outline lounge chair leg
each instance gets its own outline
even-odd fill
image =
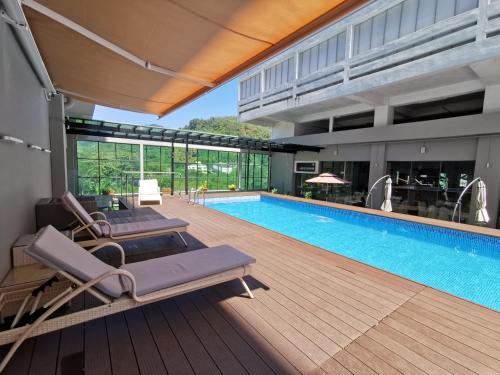
[[[243,278],[240,278],[240,280],[243,286],[249,297],[249,298],[253,299],[254,297],[253,293],[251,291],[246,283]]]
[[[188,247],[188,244],[187,243],[180,232],[176,232],[179,236],[183,243],[185,247]]]

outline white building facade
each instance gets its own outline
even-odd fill
[[[271,184],[281,192],[300,195],[311,189],[315,196],[349,204],[363,205],[368,190],[381,176],[390,175],[394,184],[393,203],[395,211],[451,221],[455,203],[465,186],[479,176],[488,187],[488,210],[492,219],[487,226],[498,227],[500,185],[500,0],[375,0],[250,70],[239,79],[239,120],[272,127],[273,138],[293,143],[324,147],[320,153],[275,154],[272,159]],[[332,196],[303,182],[314,173],[301,173],[301,162],[314,162],[318,172],[331,171],[350,181],[351,185],[336,189]],[[465,195],[461,221],[472,223],[475,199],[473,190]],[[375,209],[381,202],[383,189],[380,185],[371,203]]]

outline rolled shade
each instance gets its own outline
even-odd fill
[[[68,1],[64,0],[22,0],[23,8],[36,43],[55,87],[62,92],[79,99],[117,108],[163,115],[225,82],[319,28],[341,17],[366,1],[362,0],[219,0],[213,1],[191,0],[105,0]],[[86,34],[72,28],[62,20],[68,20],[142,61],[174,74],[151,70],[98,43]]]

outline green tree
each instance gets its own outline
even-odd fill
[[[266,127],[245,123],[238,122],[236,116],[226,116],[222,117],[213,117],[206,119],[193,118],[183,129],[211,133],[230,135],[260,139],[269,139],[271,135],[271,129]]]

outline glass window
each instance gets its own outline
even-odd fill
[[[387,162],[387,170],[393,182],[392,205],[395,212],[404,213],[443,220],[451,220],[455,203],[463,189],[473,179],[474,171],[474,161],[444,161],[442,162]],[[469,212],[471,192],[469,191],[463,199],[461,220],[466,223]]]
[[[140,145],[91,141],[77,141],[78,194],[100,194],[103,189],[111,189],[118,193],[131,192],[131,178],[127,187],[126,176],[130,176],[130,172],[134,172],[134,191],[137,191],[140,165]],[[269,162],[267,154],[250,153],[249,164],[245,153],[241,158],[238,152],[199,149],[193,148],[188,148],[187,159],[187,165],[188,189],[199,188],[204,185],[208,185],[209,190],[228,190],[231,183],[239,188],[253,190],[259,189],[268,190],[268,168]],[[182,147],[173,148],[166,146],[144,145],[144,177],[158,180],[161,189],[171,188],[173,182],[175,191],[184,191],[186,180],[186,149]],[[172,175],[172,152],[174,156],[174,167]],[[244,176],[248,167],[248,179]]]
[[[79,140],[77,143],[77,166],[78,194],[83,195],[96,195],[101,194],[104,189],[110,189],[117,193],[121,193],[126,191],[126,179],[123,171],[138,171],[140,162],[139,159],[139,145],[106,142],[88,141]]]

